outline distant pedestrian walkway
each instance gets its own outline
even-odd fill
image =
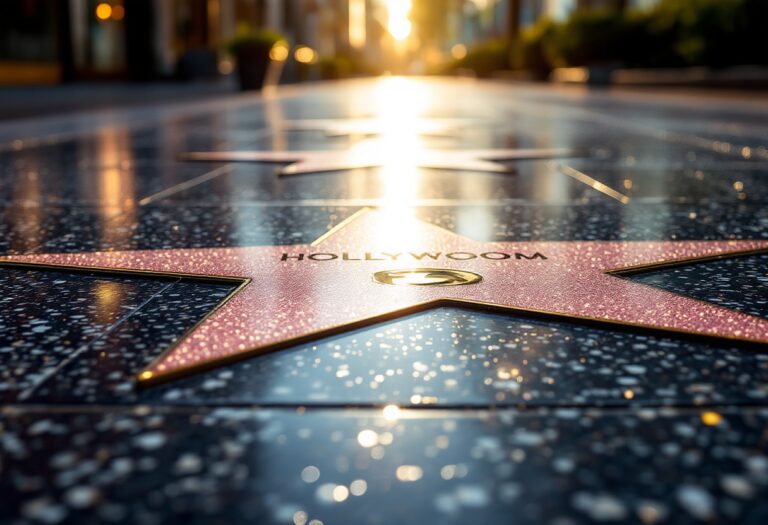
[[[196,83],[165,82],[161,83],[95,83],[89,84],[81,83],[50,86],[5,87],[0,89],[0,120],[6,120],[68,113],[96,109],[123,108],[154,103],[186,101],[233,92],[235,88],[228,78],[216,82]]]

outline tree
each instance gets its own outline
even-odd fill
[[[521,10],[522,4],[521,0],[508,0],[507,21],[507,33],[510,40],[515,41],[519,36],[521,27]]]

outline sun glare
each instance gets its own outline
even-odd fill
[[[349,42],[352,47],[361,48],[366,45],[366,5],[365,0],[349,0],[348,8],[349,18]]]
[[[388,20],[387,29],[394,39],[400,41],[405,39],[411,34],[412,25],[409,16],[412,4],[411,0],[387,0],[387,6]]]
[[[429,98],[429,90],[421,83],[402,77],[392,77],[379,80],[372,105],[375,117],[381,122],[382,132],[377,139],[360,142],[353,148],[362,155],[379,155],[387,160],[379,171],[381,190],[379,211],[386,216],[385,227],[375,232],[375,237],[381,246],[422,246],[426,242],[422,231],[414,231],[407,225],[413,219],[423,179],[421,170],[416,164],[427,147],[417,131]]]

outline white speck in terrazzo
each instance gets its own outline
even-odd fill
[[[744,499],[748,499],[754,496],[755,488],[753,484],[745,477],[737,475],[725,475],[721,477],[720,482],[721,486],[725,492],[732,496]]]
[[[227,383],[225,381],[218,379],[207,379],[201,386],[202,390],[210,391],[220,389],[226,387]]]
[[[150,432],[136,436],[133,440],[133,443],[138,447],[149,451],[158,449],[164,446],[166,442],[166,436],[160,432]]]
[[[631,374],[639,375],[647,373],[646,372],[646,367],[641,365],[635,365],[624,365],[624,370]]]
[[[71,507],[77,509],[82,509],[90,507],[96,504],[100,497],[100,491],[94,487],[83,485],[73,487],[66,491],[64,495],[64,501]]]
[[[24,503],[21,509],[21,513],[24,517],[49,525],[54,525],[64,520],[67,515],[67,508],[54,502],[49,498],[45,497],[34,499]]]
[[[201,472],[203,465],[203,461],[197,454],[187,453],[178,458],[174,465],[174,471],[178,474],[182,475],[195,474]]]
[[[668,518],[669,511],[668,507],[661,502],[648,500],[644,500],[637,503],[636,512],[641,521],[645,525],[653,525],[664,521]]]
[[[692,425],[685,423],[680,422],[680,423],[675,424],[674,428],[674,432],[679,436],[685,438],[689,438],[695,436],[696,430]]]
[[[627,509],[624,503],[618,498],[610,494],[604,493],[593,494],[584,492],[577,492],[572,498],[572,505],[578,510],[585,513],[594,521],[601,522],[619,521],[625,519],[627,515]]]
[[[544,443],[545,440],[543,435],[523,429],[518,429],[511,437],[511,442],[520,446],[538,446]]]
[[[60,452],[51,457],[49,464],[52,468],[57,469],[62,469],[69,468],[75,464],[78,460],[78,456],[76,453],[69,451],[63,451],[65,452]]]
[[[0,444],[7,454],[17,457],[22,457],[26,455],[26,447],[20,438],[16,434],[5,431],[0,433]]]
[[[712,520],[715,516],[715,499],[708,491],[701,487],[692,485],[683,485],[677,489],[677,502],[692,516],[701,520]]]
[[[519,498],[523,491],[521,486],[517,483],[510,482],[506,482],[499,485],[498,490],[499,498],[502,502],[506,503],[510,503]]]
[[[489,504],[491,499],[486,488],[480,485],[461,485],[455,488],[454,494],[457,501],[462,507],[476,508],[483,507]]]
[[[744,462],[746,468],[750,475],[756,478],[763,483],[768,483],[768,457],[760,455],[752,455],[745,459]]]
[[[561,474],[565,474],[569,473],[573,471],[575,467],[575,463],[571,458],[561,457],[556,457],[552,462],[552,466],[555,471]]]
[[[437,494],[434,500],[434,505],[438,512],[445,514],[451,515],[456,514],[459,510],[459,505],[457,501],[452,494],[446,493]]]

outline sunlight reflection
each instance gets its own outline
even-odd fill
[[[422,177],[421,171],[417,166],[417,159],[427,148],[419,134],[419,121],[424,118],[423,110],[428,100],[429,93],[428,86],[402,77],[394,77],[380,81],[375,91],[373,109],[381,124],[381,132],[377,139],[362,141],[352,147],[351,154],[362,159],[372,154],[387,159],[379,172],[380,184],[382,191],[380,199],[380,210],[388,216],[386,230],[377,232],[377,237],[381,242],[389,245],[416,244],[422,240],[418,234],[411,232],[407,226],[414,218]]]
[[[412,4],[411,0],[388,0],[386,2],[388,19],[387,24],[387,29],[395,40],[401,41],[407,38],[411,34],[412,26],[409,16]]]
[[[133,223],[136,210],[134,160],[131,155],[130,136],[125,130],[110,129],[103,130],[97,137],[98,144],[99,170],[96,182],[97,197],[100,204],[99,209],[100,220],[104,226],[101,230],[102,241],[109,247],[127,241],[131,234],[130,227]],[[119,161],[127,156],[129,162],[125,163]],[[120,169],[122,163],[125,167]]]
[[[367,37],[366,32],[366,4],[365,0],[349,0],[348,8],[349,18],[349,42],[352,47],[357,48],[361,48],[365,46]]]
[[[33,233],[45,231],[43,227],[44,215],[44,208],[38,205],[42,197],[39,168],[36,156],[31,156],[25,166],[26,170],[23,176],[18,177],[12,187],[12,196],[13,202],[22,202],[27,205],[18,207],[16,212],[5,215],[11,230],[23,234],[6,236],[12,249],[21,252],[30,250],[38,246],[41,241]]]
[[[122,304],[123,294],[123,288],[116,282],[98,279],[94,283],[94,290],[93,290],[98,307],[93,312],[94,320],[101,324],[108,324],[114,320]]]
[[[278,98],[275,97],[275,92],[268,92],[263,94],[265,115],[268,126],[272,133],[272,142],[271,146],[274,151],[282,151],[288,149],[287,140],[284,124],[285,119],[282,106]]]

